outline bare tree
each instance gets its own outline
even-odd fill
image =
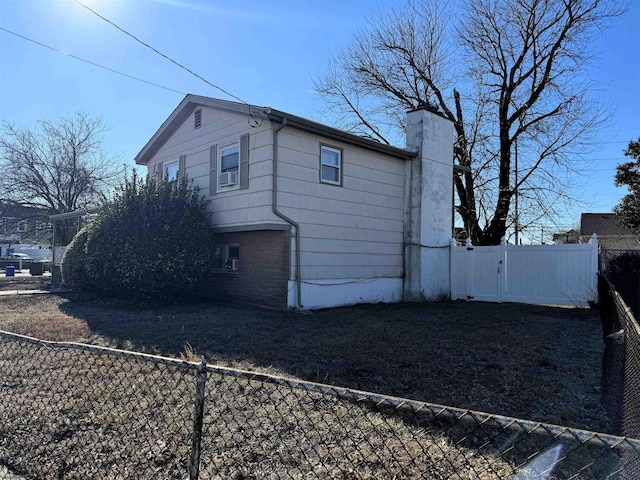
[[[455,174],[454,181],[459,203],[456,207],[474,244],[497,244],[510,226],[520,228],[545,216],[552,216],[569,194],[579,159],[593,132],[606,118],[604,110],[588,99],[589,85],[583,72],[594,56],[593,46],[606,21],[624,13],[625,5],[613,0],[469,0],[455,9],[436,0],[417,0],[378,14],[366,30],[356,33],[349,47],[334,56],[328,70],[316,83],[316,90],[328,101],[328,108],[346,128],[385,143],[397,143],[404,128],[404,111],[429,104],[454,123],[455,137],[454,155],[456,164],[469,168],[468,172]],[[518,216],[512,209],[516,197],[520,202]]]
[[[63,213],[98,205],[122,177],[122,165],[118,158],[105,155],[102,148],[102,136],[105,131],[101,120],[78,112],[73,116],[60,119],[57,123],[41,121],[37,130],[17,127],[12,123],[4,122],[0,130],[0,204],[28,207],[41,213],[45,222],[49,215]]]

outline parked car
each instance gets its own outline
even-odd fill
[[[21,253],[11,253],[2,258],[10,260],[15,260],[19,261],[20,260],[25,261],[29,261],[29,262],[33,261],[33,258],[27,254]]]
[[[13,266],[18,267],[22,266],[22,268],[29,268],[34,261],[32,257],[27,254],[21,253],[10,253],[10,254],[0,257],[0,268],[4,268],[9,265]]]

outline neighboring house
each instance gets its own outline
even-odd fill
[[[49,244],[51,236],[51,225],[45,221],[46,217],[40,209],[0,201],[0,244],[8,245],[17,243],[28,244]]]
[[[580,243],[580,232],[576,229],[572,229],[563,233],[559,233],[553,234],[552,240],[554,244],[576,244]],[[589,237],[586,242],[582,243],[588,243]]]
[[[598,236],[599,245],[604,249],[625,249],[638,248],[638,236],[618,222],[615,213],[584,213],[581,215],[580,238],[580,243],[587,243],[594,233]]]
[[[166,175],[174,179],[186,174],[210,202],[211,223],[219,238],[217,268],[202,289],[209,295],[279,308],[319,308],[358,303],[450,298],[449,246],[452,229],[453,124],[427,108],[407,113],[407,149],[393,147],[277,110],[188,94],[135,158],[137,164],[147,166],[150,175]]]

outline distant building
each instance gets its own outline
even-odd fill
[[[553,234],[552,240],[554,244],[576,244],[580,243],[580,232],[576,229],[572,229],[563,233],[559,233]]]
[[[46,217],[41,210],[33,207],[28,207],[4,202],[0,202],[0,244],[49,244],[51,240],[51,225],[46,221]]]
[[[597,234],[599,245],[604,249],[626,249],[639,248],[640,246],[638,242],[639,236],[625,227],[619,222],[615,213],[584,213],[581,215],[580,238],[580,243],[587,243],[593,234]]]

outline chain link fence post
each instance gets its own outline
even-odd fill
[[[201,447],[203,424],[206,382],[207,378],[206,363],[204,356],[202,356],[201,361],[197,366],[195,398],[195,403],[192,438],[192,445],[189,469],[190,475],[190,480],[198,480],[199,475]]]

